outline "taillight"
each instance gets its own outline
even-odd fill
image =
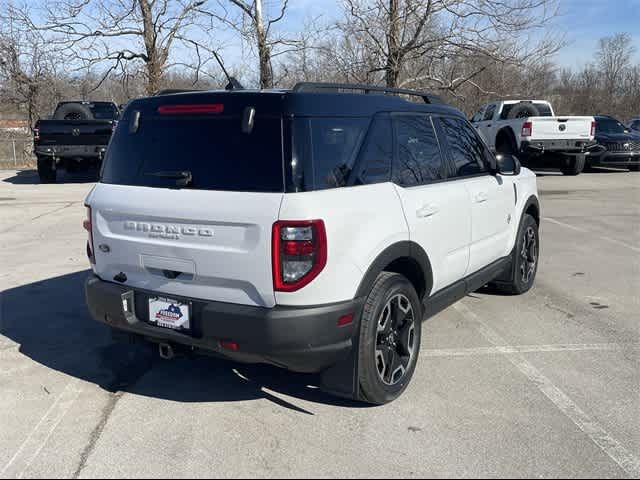
[[[115,133],[116,130],[118,125],[118,121],[116,120],[112,122],[112,134]]]
[[[596,123],[597,122],[593,121],[591,123],[591,131],[590,136],[594,137],[596,132]]]
[[[521,136],[524,137],[530,137],[532,134],[532,123],[531,121],[527,121],[523,123],[522,128]]]
[[[160,105],[157,110],[159,114],[164,115],[196,114],[211,114],[213,113],[218,114],[224,112],[224,104],[180,104],[176,105]]]
[[[35,127],[33,131],[34,135],[34,139],[37,143],[40,139],[40,133],[39,128]]]
[[[86,210],[87,216],[83,222],[83,228],[88,232],[87,249],[87,255],[91,263],[95,265],[95,259],[93,239],[92,230],[92,211],[90,206],[86,205]]]
[[[278,221],[273,225],[272,238],[272,263],[274,291],[289,292],[298,290],[309,284],[324,269],[327,259],[327,242],[325,226],[323,220],[313,220],[309,221]]]

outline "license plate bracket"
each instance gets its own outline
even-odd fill
[[[191,332],[192,308],[191,303],[165,297],[148,297],[149,315],[149,323],[158,327],[176,331],[187,332]]]

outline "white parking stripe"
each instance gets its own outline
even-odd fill
[[[599,235],[595,234],[595,237],[601,240],[621,246],[628,248],[636,252],[640,252],[640,248],[634,246],[622,241],[606,236]],[[574,226],[564,222],[548,217],[544,217],[543,220],[577,231],[583,233],[594,233],[589,230],[579,227]]]
[[[45,445],[52,434],[70,409],[82,391],[81,381],[75,378],[67,385],[23,443],[11,459],[0,472],[0,477],[5,478],[20,478],[31,464],[37,457]]]
[[[592,419],[573,401],[519,353],[504,356],[523,374],[561,411],[632,478],[640,478],[640,460]],[[507,343],[503,338],[463,303],[459,302],[454,307],[460,313],[491,343],[496,346],[503,345]]]
[[[515,354],[520,353],[537,353],[552,352],[575,351],[619,351],[628,348],[639,348],[640,344],[626,344],[602,343],[600,344],[557,344],[535,345],[497,346],[454,349],[424,349],[420,351],[420,355],[431,357],[462,357],[482,355]]]

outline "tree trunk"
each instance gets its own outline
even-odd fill
[[[273,74],[271,64],[271,54],[263,21],[262,0],[256,0],[255,5],[255,25],[259,56],[260,80],[260,86],[262,89],[269,88],[273,88]]]
[[[387,41],[389,49],[385,69],[385,74],[386,86],[394,88],[398,86],[402,59],[401,53],[400,34],[399,0],[389,0],[389,11],[388,22]]]

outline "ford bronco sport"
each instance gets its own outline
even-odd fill
[[[422,320],[489,283],[506,292],[517,295],[531,289],[538,265],[540,213],[535,176],[510,155],[494,157],[462,114],[428,93],[359,85],[303,83],[290,90],[189,92],[134,100],[128,106],[109,146],[99,182],[87,198],[88,253],[94,273],[86,282],[87,303],[94,318],[112,327],[117,335],[158,343],[161,356],[170,358],[177,348],[226,357],[237,361],[267,363],[299,372],[320,373],[320,385],[331,393],[380,405],[398,398],[412,378],[420,350]]]

